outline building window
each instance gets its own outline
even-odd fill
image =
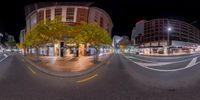
[[[95,12],[94,22],[98,23],[98,19],[99,13],[97,12]]]
[[[39,22],[43,20],[44,20],[44,11],[42,10],[38,12],[37,19],[38,19],[37,22]]]
[[[77,10],[77,22],[83,22],[81,21],[87,22],[88,14],[88,10],[87,9],[79,8]]]
[[[55,8],[55,16],[58,17],[58,16],[61,17],[62,15],[62,8]]]
[[[47,10],[46,11],[46,20],[51,20],[51,10],[49,9]]]
[[[103,27],[103,23],[104,25],[103,21],[103,17],[100,17],[100,27]]]
[[[66,19],[67,22],[73,22],[74,21],[75,9],[76,8],[67,8]]]
[[[110,33],[110,26],[108,22],[107,25],[107,32]]]

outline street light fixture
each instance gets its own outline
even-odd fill
[[[170,27],[168,27],[168,31],[171,31],[173,29]]]

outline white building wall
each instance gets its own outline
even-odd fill
[[[66,19],[67,7],[62,7],[62,22],[66,22]]]
[[[30,23],[30,19],[28,18],[26,21],[26,29],[28,32],[31,28],[30,25],[31,27]]]
[[[99,26],[100,24],[100,18],[103,17],[103,28],[107,30],[105,31],[109,31],[110,35],[111,33],[112,29],[113,25],[112,27],[112,22],[110,22],[108,17],[100,10],[94,7],[91,7],[89,10],[88,23],[94,23],[96,19],[96,22]]]
[[[55,7],[51,7],[51,19],[52,21],[55,17]]]
[[[78,10],[77,6],[75,9],[74,16],[74,22],[77,22],[77,16],[76,18],[77,14],[77,8]]]
[[[36,13],[32,13],[34,14],[31,16],[31,20],[30,23],[31,21],[30,25],[31,29],[36,23],[37,25],[37,14]]]

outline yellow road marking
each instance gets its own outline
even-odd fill
[[[92,76],[78,81],[75,82],[79,83],[82,83],[92,79],[98,76],[98,74],[96,74]]]
[[[37,73],[30,67],[27,68],[35,75]]]

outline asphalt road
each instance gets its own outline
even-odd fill
[[[4,55],[2,54],[0,54],[0,60],[4,58]]]
[[[99,69],[87,75],[79,77],[69,78],[61,78],[48,75],[40,71],[32,66],[27,62],[18,54],[13,54],[6,59],[0,63],[0,100],[199,100],[200,96],[200,70],[198,62],[200,60],[198,55],[188,56],[177,58],[170,58],[172,59],[145,57],[140,56],[125,54],[127,55],[115,54],[113,55],[110,60]],[[158,63],[157,59],[162,59],[162,60],[159,66],[154,63]],[[186,67],[188,68],[182,70],[172,71],[171,70],[183,68]],[[150,68],[158,69],[160,70],[153,70]],[[161,69],[165,71],[161,71]]]

